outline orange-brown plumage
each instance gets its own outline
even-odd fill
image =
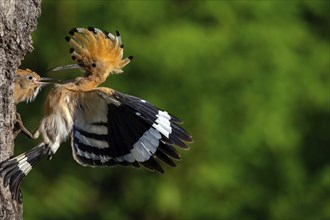
[[[79,79],[79,85],[85,89],[83,90],[93,89],[106,80],[110,73],[121,73],[123,67],[127,65],[130,61],[130,58],[122,59],[123,55],[123,50],[120,38],[118,37],[110,38],[101,31],[97,29],[93,29],[96,33],[92,33],[90,30],[82,28],[78,28],[73,34],[72,38],[66,37],[68,42],[74,49],[70,51],[73,59],[77,61],[79,65],[83,68],[85,72],[87,77],[83,79]],[[89,84],[85,87],[84,83]]]
[[[68,135],[73,125],[74,115],[77,110],[77,106],[81,106],[81,101],[86,97],[85,93],[96,89],[100,84],[104,82],[111,73],[118,73],[122,72],[122,68],[130,62],[130,58],[122,59],[123,55],[123,51],[120,36],[107,35],[103,32],[97,29],[90,30],[83,28],[76,28],[71,31],[71,38],[66,37],[67,41],[72,48],[70,50],[72,58],[77,61],[80,69],[85,73],[83,77],[78,77],[64,84],[58,85],[49,92],[45,105],[45,115],[41,123],[39,131],[43,138],[45,143],[50,145],[53,153],[55,153],[59,145]],[[93,105],[97,100],[89,101],[89,105]],[[108,89],[108,94],[111,89]]]
[[[45,114],[36,135],[41,134],[43,140],[38,146],[23,154],[7,161],[0,166],[1,173],[4,178],[5,184],[10,184],[14,197],[18,199],[18,189],[23,177],[27,175],[35,164],[45,155],[51,156],[55,154],[61,143],[70,135],[73,158],[80,164],[86,166],[112,166],[117,164],[124,165],[131,165],[135,167],[143,166],[151,170],[156,170],[163,173],[163,169],[158,162],[160,160],[170,166],[176,166],[172,159],[180,160],[180,155],[173,146],[189,149],[185,143],[192,143],[192,136],[179,125],[183,122],[167,112],[156,107],[145,100],[104,87],[98,87],[112,73],[121,73],[123,67],[127,65],[132,58],[130,57],[123,59],[123,46],[119,32],[115,36],[95,28],[74,28],[69,33],[73,36],[65,38],[71,47],[70,52],[72,57],[78,64],[56,67],[53,71],[76,68],[83,70],[85,76],[76,78],[66,83],[58,85],[49,92],[45,105]]]

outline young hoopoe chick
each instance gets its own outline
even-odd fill
[[[116,36],[104,31],[94,28],[74,28],[69,32],[73,37],[66,37],[67,42],[73,47],[70,51],[72,58],[77,61],[79,65],[69,65],[53,69],[58,70],[72,68],[79,68],[83,70],[85,75],[64,84],[58,85],[49,93],[45,106],[45,115],[40,124],[39,131],[44,140],[38,146],[24,153],[1,164],[1,172],[5,185],[9,184],[14,197],[18,199],[18,191],[21,181],[31,170],[34,165],[44,156],[50,156],[54,155],[62,142],[70,135],[73,157],[80,164],[86,166],[94,166],[131,165],[135,167],[143,166],[152,170],[156,170],[162,173],[164,172],[156,159],[160,160],[171,166],[176,166],[171,158],[179,160],[180,156],[173,145],[187,149],[185,142],[192,142],[192,138],[180,125],[181,121],[167,112],[159,109],[143,99],[121,93],[112,89],[98,86],[105,81],[110,73],[121,73],[123,67],[130,63],[131,57],[123,59],[123,46],[120,35],[117,31]]]
[[[36,72],[34,72],[29,69],[18,69],[16,73],[16,75],[14,85],[14,93],[13,91],[14,101],[15,105],[16,105],[21,102],[31,102],[35,99],[43,85],[49,84],[50,78],[43,78],[39,76]],[[14,137],[16,138],[19,133],[21,132],[31,138],[34,138],[32,134],[26,129],[21,119],[20,114],[16,112],[16,119]]]

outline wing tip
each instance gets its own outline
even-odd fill
[[[158,171],[160,173],[164,174],[164,170],[154,158],[155,157],[151,157],[146,161],[142,162],[138,162],[146,168],[152,171]]]

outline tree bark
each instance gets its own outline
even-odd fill
[[[19,66],[21,61],[27,53],[33,51],[31,33],[36,29],[37,19],[41,12],[41,0],[0,0],[0,163],[13,155],[14,146],[13,133],[13,129],[16,110],[13,99],[13,84],[15,73]],[[23,218],[23,206],[12,200],[11,194],[8,188],[3,187],[2,179],[0,177],[0,219],[9,220]]]

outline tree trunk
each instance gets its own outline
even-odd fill
[[[13,84],[15,73],[26,53],[33,51],[31,35],[29,34],[36,29],[37,22],[37,18],[40,14],[41,10],[41,0],[0,0],[0,162],[1,162],[9,158],[13,153],[14,148],[13,129],[16,111],[13,99]],[[23,210],[23,206],[12,200],[11,194],[8,188],[4,188],[2,180],[0,177],[0,219],[8,220],[17,219],[22,219]]]

